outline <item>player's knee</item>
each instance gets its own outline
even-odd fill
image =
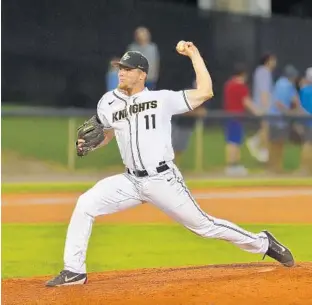
[[[213,221],[207,218],[205,218],[200,221],[191,225],[187,226],[189,230],[196,234],[197,235],[207,238],[212,238],[213,236],[212,231],[213,233],[214,225]]]
[[[79,196],[78,201],[77,199],[76,209],[84,213],[88,213],[88,214],[92,215],[92,211],[91,207],[93,206],[92,201],[93,201],[88,192]]]
[[[204,227],[205,228],[201,228],[197,230],[192,231],[197,235],[205,238],[215,238],[214,232],[210,228]]]
[[[85,194],[81,194],[83,195],[80,195],[77,201],[76,208],[79,209],[83,210],[87,208],[88,196]]]
[[[206,225],[208,226],[195,227],[189,228],[193,233],[199,236],[207,238],[211,238],[213,236],[210,234],[211,230],[210,225]]]

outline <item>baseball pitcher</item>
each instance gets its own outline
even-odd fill
[[[263,231],[257,234],[249,232],[228,221],[215,218],[204,212],[197,203],[186,186],[179,170],[174,163],[174,155],[171,143],[171,115],[187,112],[199,106],[212,97],[213,93],[211,77],[197,48],[192,42],[179,41],[176,48],[178,53],[190,59],[196,74],[197,89],[174,91],[167,90],[149,91],[144,85],[147,77],[149,66],[147,59],[139,52],[129,51],[116,64],[119,68],[119,83],[118,88],[103,95],[98,103],[96,115],[87,121],[78,129],[77,152],[78,156],[85,156],[91,151],[107,144],[115,135],[126,172],[99,181],[94,186],[79,197],[68,227],[64,253],[64,270],[58,275],[45,284],[50,287],[66,285],[86,284],[87,280],[87,274],[85,261],[88,243],[95,217],[102,215],[107,215],[139,205],[143,202],[149,202],[154,205],[182,225],[196,234],[206,238],[214,238],[231,242],[243,250],[253,253],[259,253],[269,256],[284,265],[290,267],[294,265],[294,260],[290,251],[280,243],[268,231]]]

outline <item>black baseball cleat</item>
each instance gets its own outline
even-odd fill
[[[295,264],[293,256],[289,249],[287,248],[275,239],[273,235],[267,231],[263,231],[267,236],[268,237],[269,245],[268,249],[263,258],[264,259],[266,255],[274,259],[282,264],[287,267],[291,267]]]
[[[66,286],[73,285],[81,285],[86,284],[87,280],[87,274],[81,274],[72,272],[67,270],[62,270],[59,275],[47,282],[46,285],[48,287]]]

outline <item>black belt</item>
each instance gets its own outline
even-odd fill
[[[132,172],[131,172],[129,168],[127,168],[127,172],[136,176],[137,177],[144,177],[148,176],[148,172],[145,170],[136,170]],[[156,171],[159,173],[163,172],[169,169],[169,166],[163,161],[159,163],[160,166],[156,168]]]

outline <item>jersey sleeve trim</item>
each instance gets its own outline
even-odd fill
[[[106,130],[112,129],[112,125],[111,127],[110,125],[106,118],[104,114],[101,114],[100,116],[99,112],[101,108],[102,104],[105,99],[105,94],[100,100],[97,106],[97,117],[99,120],[103,125],[103,129]]]
[[[187,99],[185,91],[183,90],[182,92],[184,100],[189,110],[193,110],[193,109]]]
[[[127,103],[127,101],[121,97],[116,94],[114,90],[113,92],[113,95],[117,98],[121,100],[126,103]]]
[[[103,129],[105,130],[109,130],[113,128],[110,126],[104,126]]]
[[[97,112],[99,110],[104,99],[104,96],[103,96],[98,103],[97,108]]]

